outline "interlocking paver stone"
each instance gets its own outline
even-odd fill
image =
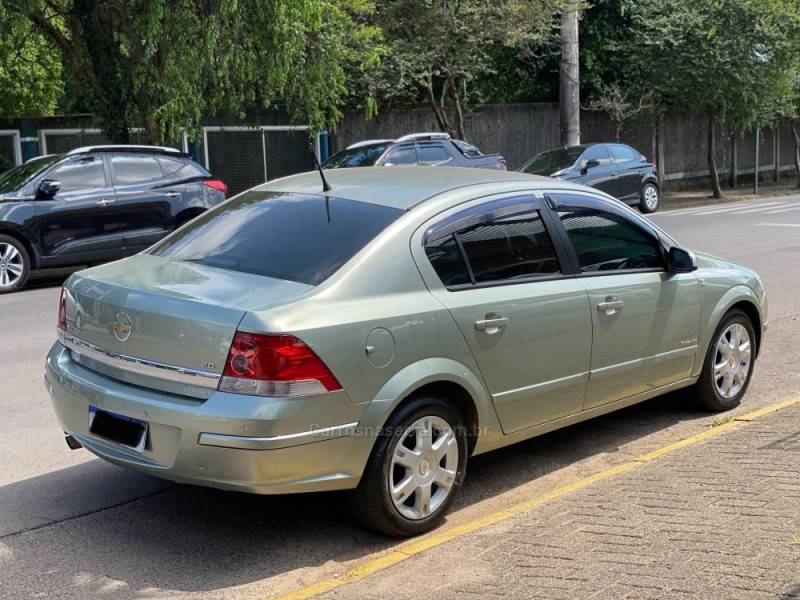
[[[441,597],[566,598],[573,600],[584,598],[718,598],[723,599],[800,598],[800,406],[796,405],[745,424],[699,444],[670,453],[629,471],[533,508],[489,528],[425,551],[387,570],[329,592],[329,597],[415,598],[432,594]]]

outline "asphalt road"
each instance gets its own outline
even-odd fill
[[[20,293],[0,298],[0,598],[264,598],[336,574],[399,543],[360,529],[349,519],[340,494],[319,494],[289,497],[258,497],[171,484],[104,463],[83,450],[69,451],[53,416],[42,383],[44,357],[54,338],[60,277],[51,277]],[[626,460],[708,427],[714,417],[696,410],[686,395],[679,392],[471,460],[466,486],[445,526],[450,527]],[[659,213],[652,218],[686,246],[733,259],[758,271],[765,280],[770,300],[770,329],[742,411],[800,394],[799,352],[796,340],[800,338],[800,199],[799,195]]]

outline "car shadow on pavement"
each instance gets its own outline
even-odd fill
[[[0,527],[0,598],[38,594],[43,597],[74,597],[158,595],[157,591],[210,592],[285,575],[293,584],[308,583],[318,571],[342,571],[335,566],[403,543],[362,529],[349,516],[342,493],[325,493],[288,496],[258,496],[171,484],[94,460],[0,488]],[[708,417],[694,408],[685,392],[673,394],[471,459],[467,480],[454,510],[462,509],[583,461],[590,461],[685,421]],[[266,592],[281,591],[266,583]],[[276,588],[287,588],[285,577]],[[585,468],[600,469],[594,462]]]

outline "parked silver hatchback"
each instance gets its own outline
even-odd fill
[[[462,484],[469,457],[688,386],[711,411],[737,407],[747,388],[767,324],[766,296],[760,278],[748,269],[714,257],[689,253],[645,218],[595,189],[523,174],[473,169],[369,168],[326,172],[333,190],[323,193],[318,173],[310,173],[270,182],[236,197],[196,219],[142,254],[75,274],[64,285],[59,314],[58,339],[47,357],[46,384],[68,442],[114,463],[176,481],[263,494],[347,489],[356,515],[369,526],[392,535],[416,535],[440,523]]]

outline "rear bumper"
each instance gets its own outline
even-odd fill
[[[369,453],[367,446],[355,434],[366,405],[353,404],[344,393],[302,398],[264,398],[217,392],[208,400],[200,401],[127,384],[88,369],[72,360],[68,349],[56,342],[47,357],[45,383],[61,428],[94,454],[112,463],[178,482],[262,494],[303,492],[353,488],[357,485]],[[88,406],[95,407],[145,421],[149,424],[148,442],[143,453],[89,434]]]

